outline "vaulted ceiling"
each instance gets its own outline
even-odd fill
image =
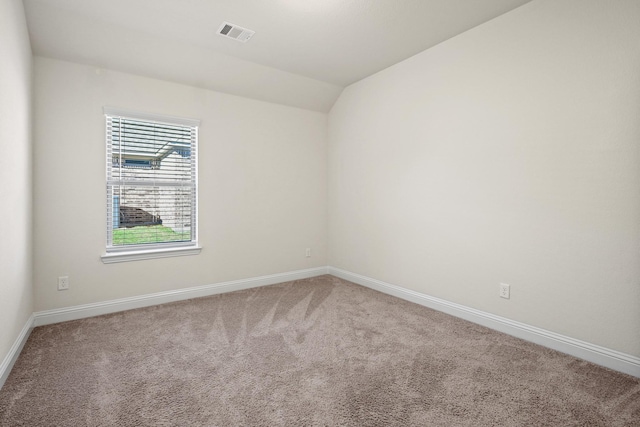
[[[107,0],[24,0],[33,54],[76,62],[182,83],[247,97],[324,112],[329,110],[344,87],[524,4],[531,0]],[[217,35],[217,31],[224,20],[257,32],[249,42],[243,43]]]

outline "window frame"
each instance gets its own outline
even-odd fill
[[[199,254],[201,250],[198,239],[199,223],[198,213],[199,207],[198,198],[198,145],[200,120],[140,112],[105,106],[103,110],[105,123],[105,134],[104,141],[107,158],[105,164],[105,182],[107,199],[113,196],[109,183],[110,153],[110,147],[108,123],[108,117],[122,118],[162,124],[192,127],[195,132],[195,154],[193,154],[194,170],[194,178],[193,185],[195,192],[192,202],[195,206],[192,211],[192,241],[165,242],[153,244],[112,246],[113,224],[109,220],[106,205],[104,211],[107,214],[103,223],[106,227],[107,237],[105,248],[105,252],[101,257],[103,263],[112,263],[178,256],[193,255]]]

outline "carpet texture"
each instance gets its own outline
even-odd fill
[[[330,276],[320,277],[35,328],[0,394],[0,426],[454,426],[640,426],[640,380]]]

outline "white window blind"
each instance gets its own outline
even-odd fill
[[[150,250],[196,245],[197,236],[197,150],[198,122],[193,120],[154,116],[145,114],[130,113],[105,107],[106,122],[107,228],[107,252]]]

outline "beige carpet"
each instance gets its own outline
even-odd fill
[[[640,426],[640,380],[504,335],[488,329],[327,275],[305,280],[35,328],[0,394],[0,426],[487,426]]]

